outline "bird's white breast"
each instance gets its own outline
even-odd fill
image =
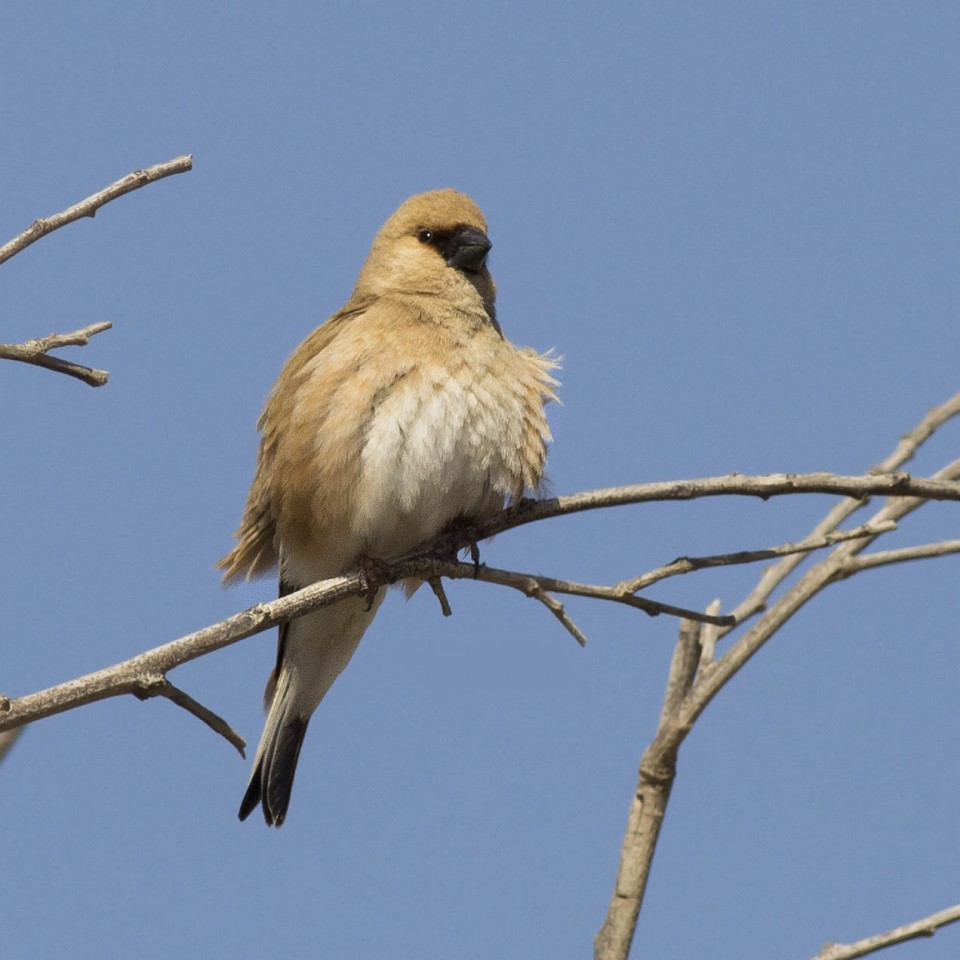
[[[421,365],[391,387],[375,408],[362,450],[356,533],[367,542],[370,555],[391,557],[433,537],[456,517],[481,515],[502,505],[505,498],[516,492],[520,475],[518,461],[523,429],[523,410],[518,397],[487,370],[452,370],[444,365]]]

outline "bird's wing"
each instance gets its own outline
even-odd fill
[[[258,423],[261,439],[255,476],[248,495],[241,523],[234,535],[237,541],[233,549],[219,561],[218,567],[224,570],[223,583],[232,583],[244,578],[252,579],[269,573],[279,561],[276,531],[279,492],[275,485],[279,480],[274,464],[280,439],[291,420],[299,386],[310,373],[310,362],[327,347],[344,325],[364,313],[372,301],[355,299],[310,334],[287,361],[272,390]]]

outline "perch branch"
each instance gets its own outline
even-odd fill
[[[366,593],[370,589],[358,572],[348,576],[322,581],[273,601],[256,605],[217,623],[115,665],[28,696],[15,699],[0,697],[0,732],[89,703],[126,694],[167,696],[179,703],[166,689],[154,689],[175,667],[318,608],[332,604],[347,596]],[[473,563],[439,559],[428,549],[397,561],[383,562],[377,575],[384,585],[411,578],[430,580],[444,576],[456,579],[479,579],[507,585],[526,593],[538,579],[528,574],[518,574],[481,567],[478,572]],[[643,607],[648,612],[667,612],[680,609],[644,600]],[[563,617],[548,603],[551,610],[580,641],[583,636],[568,617]],[[216,732],[224,732],[201,716]],[[641,598],[626,598],[637,602]]]
[[[486,521],[477,523],[471,532],[477,541],[532,522],[597,509],[659,501],[680,501],[721,496],[749,496],[766,500],[770,497],[795,494],[829,494],[855,498],[863,502],[875,495],[894,497],[914,497],[920,500],[960,500],[960,484],[940,479],[915,477],[901,472],[881,475],[849,476],[819,472],[808,474],[787,473],[751,476],[738,474],[685,480],[654,482],[601,489],[541,500],[524,500]],[[810,536],[822,536],[831,531],[816,530]]]
[[[359,592],[360,576],[355,575],[322,582],[269,603],[258,604],[224,620],[117,664],[30,695],[15,699],[0,697],[0,731],[12,728],[86,704],[125,694],[142,695],[145,690],[175,667],[274,626],[285,619]]]
[[[318,583],[268,603],[259,604],[217,623],[116,665],[18,699],[0,698],[0,731],[102,699],[136,692],[177,666],[310,611],[366,590],[358,573]],[[582,493],[547,501],[527,502],[500,514],[470,536],[484,536],[550,516],[634,502],[732,494],[772,496],[779,493],[832,492],[864,496],[877,492],[896,493],[897,516],[914,508],[926,498],[960,500],[960,485],[950,476],[940,475],[932,480],[901,475],[877,477],[836,477],[830,474],[782,475],[758,477],[725,477],[661,484],[648,484]],[[427,580],[438,577],[489,579],[527,592],[531,579],[546,593],[562,592],[600,598],[637,607],[651,614],[666,613],[715,624],[728,624],[729,620],[634,596],[621,596],[614,587],[599,587],[482,568],[478,571],[474,564],[440,559],[429,549],[384,565],[383,585],[410,578]],[[719,688],[715,680],[753,655],[742,648],[743,640],[703,673],[694,695],[685,698],[684,709],[698,714]],[[753,651],[763,644],[750,634]],[[565,614],[560,618],[569,631],[572,622]],[[444,542],[443,557],[449,557],[449,542]],[[877,515],[877,522],[897,518]],[[874,535],[856,544],[868,543]]]

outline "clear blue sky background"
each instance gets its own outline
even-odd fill
[[[137,192],[44,240],[2,267],[2,340],[16,341],[109,318],[116,326],[74,357],[112,371],[103,390],[16,363],[0,367],[1,690],[20,695],[128,657],[274,595],[271,581],[222,592],[213,563],[229,548],[254,463],[256,415],[283,361],[304,335],[346,299],[375,230],[406,195],[450,184],[473,194],[490,221],[503,327],[513,341],[564,354],[563,407],[554,407],[550,474],[557,493],[644,480],[779,470],[861,472],[892,450],[900,434],[960,387],[960,6],[953,2],[489,3],[159,4],[127,1],[11,5],[0,23],[0,221],[3,240],[133,169],[192,152],[195,171]],[[592,641],[581,651],[540,606],[490,586],[451,585],[454,619],[443,621],[428,590],[409,603],[393,594],[310,728],[289,820],[279,833],[235,818],[249,764],[194,719],[163,701],[110,700],[35,725],[0,766],[0,947],[5,957],[574,958],[588,956],[609,897],[639,755],[655,726],[676,624],[586,602],[568,605]],[[957,559],[865,574],[832,589],[800,614],[709,708],[685,748],[638,934],[637,957],[809,958],[826,939],[857,939],[960,900],[960,746]],[[819,497],[652,506],[560,520],[503,536],[483,551],[487,562],[574,578],[613,582],[678,556],[765,546],[802,536],[832,501]],[[256,742],[275,636],[267,633],[174,672],[174,679]],[[760,574],[758,568],[674,580],[651,595],[699,608],[718,595],[731,607]],[[940,504],[906,521],[891,545],[960,536],[958,508]],[[927,473],[958,455],[960,424],[950,425],[912,466]],[[894,955],[937,960],[960,955],[958,929]]]

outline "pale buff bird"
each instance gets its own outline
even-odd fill
[[[470,198],[449,188],[412,197],[400,206],[377,234],[348,304],[307,337],[286,363],[270,395],[258,426],[262,434],[257,468],[234,549],[220,562],[227,582],[263,574],[278,566],[280,596],[316,581],[353,571],[365,559],[390,559],[430,540],[455,521],[481,519],[540,486],[550,436],[543,405],[554,396],[553,358],[513,346],[502,334],[494,310],[495,286],[485,263],[490,244],[483,214]],[[259,802],[267,823],[279,827],[286,818],[298,756],[312,713],[350,659],[383,598],[383,588],[372,599],[350,598],[280,626],[277,662],[266,689],[267,719],[239,816],[244,820]]]

